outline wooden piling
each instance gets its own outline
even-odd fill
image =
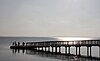
[[[77,54],[77,45],[76,47],[76,56]]]
[[[48,47],[48,51],[50,52],[50,47]]]
[[[59,53],[61,53],[61,47],[59,47]]]
[[[80,46],[79,48],[79,56],[80,54]]]
[[[67,48],[69,48],[68,52],[69,50],[68,54],[70,54],[70,46]]]
[[[57,53],[57,47],[55,47],[55,53]]]
[[[53,51],[53,46],[52,48],[52,53]]]
[[[87,47],[87,56],[89,56],[89,47]]]
[[[99,58],[100,56],[100,45],[99,47]]]
[[[67,47],[65,45],[65,52],[67,55]]]
[[[91,45],[90,47],[90,58],[91,56]]]
[[[45,50],[46,52],[46,48],[45,46]]]
[[[43,51],[43,47],[41,47],[42,52]]]

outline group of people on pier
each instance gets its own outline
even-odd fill
[[[22,44],[19,42],[13,42],[12,45],[15,46],[22,46],[20,45],[25,46],[25,42],[22,42]]]

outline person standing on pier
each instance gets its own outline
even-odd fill
[[[22,45],[25,46],[25,43],[23,41]]]
[[[12,45],[15,46],[15,43],[13,41]]]
[[[15,41],[15,46],[17,46],[17,43]]]
[[[18,42],[18,46],[20,46],[20,42]]]

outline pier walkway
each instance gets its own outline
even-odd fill
[[[99,48],[99,55],[100,53],[100,40],[78,40],[76,41],[50,41],[36,42],[25,42],[27,43],[24,42],[23,44],[19,45],[20,44],[17,45],[13,44],[13,45],[9,47],[12,49],[31,49],[41,51],[48,52],[57,53],[58,54],[59,53],[60,55],[61,51],[61,47],[65,47],[64,51],[65,49],[65,54],[69,54],[70,56],[71,52],[71,48],[69,47],[75,47],[76,51],[76,56],[81,56],[81,52],[80,54],[81,49],[79,49],[83,46],[86,46],[87,48],[86,52],[87,50],[87,57],[92,57],[91,52],[91,47],[94,46],[98,46]]]

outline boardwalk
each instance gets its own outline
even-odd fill
[[[26,42],[25,44],[19,45],[14,45],[9,47],[12,49],[31,49],[39,51],[42,51],[55,53],[59,54],[57,53],[61,54],[61,48],[62,46],[65,47],[65,54],[69,54],[70,56],[71,52],[70,54],[71,48],[69,47],[75,47],[76,49],[76,54],[77,56],[81,56],[81,52],[80,54],[81,49],[79,49],[83,46],[86,46],[87,48],[87,57],[92,57],[91,54],[91,47],[94,46],[98,46],[99,48],[99,52],[100,50],[100,40],[79,40],[77,41],[50,41],[36,42]]]

